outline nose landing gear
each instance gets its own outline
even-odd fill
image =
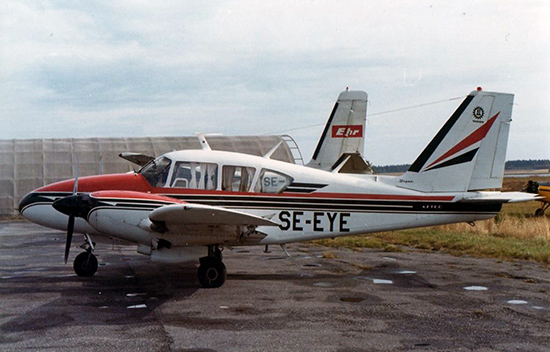
[[[198,271],[198,281],[203,288],[214,288],[221,287],[225,282],[227,274],[226,268],[222,261],[222,256],[221,251],[218,245],[208,246],[208,256],[200,258],[200,265]]]
[[[81,252],[75,259],[73,265],[74,270],[77,275],[83,277],[90,277],[94,275],[97,270],[98,266],[98,261],[96,257],[90,252]]]
[[[94,249],[96,243],[92,242],[90,236],[86,233],[85,238],[86,242],[80,248],[87,250],[79,254],[75,259],[73,263],[73,268],[76,274],[81,277],[89,277],[93,276],[96,272],[98,267],[98,261],[96,257],[92,252]]]

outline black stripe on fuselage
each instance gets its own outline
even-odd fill
[[[299,203],[279,201],[265,202],[229,200],[211,200],[204,199],[191,201],[195,203],[232,209],[269,210],[325,211],[334,212],[371,213],[418,213],[441,214],[476,214],[499,213],[502,204],[457,203],[439,202],[398,202],[386,204],[383,202],[368,202],[365,204],[357,204],[326,202],[305,202]],[[102,203],[98,206],[102,208],[134,210],[153,210],[162,206],[162,204],[137,204],[129,202],[121,202],[111,201],[116,205],[111,205],[107,203]]]
[[[91,198],[98,203],[98,206],[115,207],[123,207],[153,209],[166,205],[177,204],[173,202],[147,199],[121,198],[95,198]],[[29,194],[22,199],[20,203],[20,212],[24,211],[27,207],[38,204],[53,204],[54,201],[72,195],[70,192],[60,192],[56,193],[52,192],[46,192],[42,193],[37,192]]]
[[[284,191],[284,193],[311,193],[327,186],[327,184],[307,183],[292,182]]]
[[[310,183],[294,182],[292,182],[289,187],[298,187],[316,189],[320,189],[325,187],[329,184]]]
[[[310,198],[271,197],[267,196],[241,196],[203,195],[164,194],[166,196],[192,203],[238,209],[279,210],[291,210],[316,211],[320,210],[336,212],[419,213],[456,214],[497,213],[501,208],[501,204],[487,203],[465,203],[415,200],[411,201],[401,200],[376,200],[354,199]],[[129,199],[98,199],[98,206],[125,209],[155,209],[171,203],[160,201]],[[53,200],[42,197],[40,204],[53,203]]]
[[[469,95],[465,99],[432,140],[410,167],[407,171],[414,172],[419,172],[434,152],[465,110],[471,102],[475,96]]]
[[[28,207],[40,203],[44,204],[48,204],[53,203],[54,200],[68,196],[69,196],[73,193],[67,192],[52,192],[44,193],[34,192],[28,194],[21,199],[19,203],[19,212],[21,213]]]
[[[455,202],[382,200],[315,198],[266,197],[246,196],[227,196],[181,195],[169,194],[165,195],[188,202],[230,208],[253,209],[306,210],[320,210],[345,212],[403,212],[422,213],[426,212],[445,213],[494,213],[500,211],[502,204],[459,203]]]

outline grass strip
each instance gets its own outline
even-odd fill
[[[359,248],[375,248],[390,252],[402,251],[404,246],[431,251],[443,251],[457,256],[464,255],[497,258],[503,260],[525,260],[534,261],[550,265],[550,241],[543,238],[521,238],[497,236],[489,234],[468,232],[442,231],[435,228],[427,228],[425,229],[415,229],[387,232],[314,241],[317,244],[330,247],[342,247],[354,249]]]

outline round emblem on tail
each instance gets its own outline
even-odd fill
[[[484,114],[484,109],[482,107],[478,106],[473,109],[473,117],[477,119],[479,119],[483,118]]]

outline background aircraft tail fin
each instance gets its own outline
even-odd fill
[[[366,114],[367,93],[360,91],[346,91],[340,93],[314,152],[312,159],[307,166],[328,171],[332,171],[337,166],[337,162],[343,154],[357,154],[363,157]]]
[[[469,94],[399,181],[400,187],[429,192],[457,192],[487,189],[500,189],[502,184],[508,137],[514,96],[512,94],[478,91]]]

